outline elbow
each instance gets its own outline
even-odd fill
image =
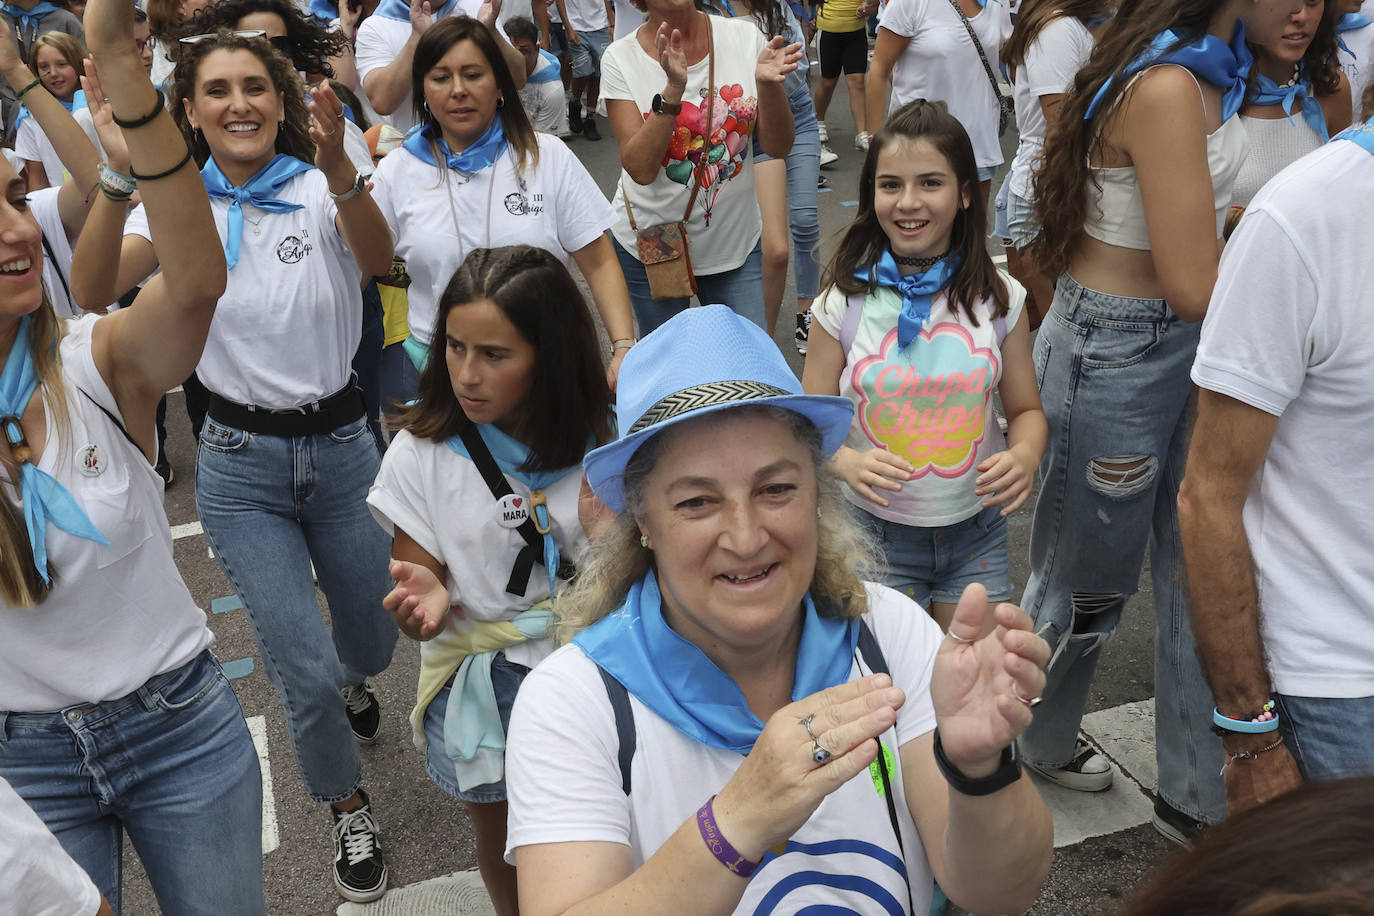
[[[648,168],[640,167],[629,164],[624,164],[625,170],[638,185],[645,186],[651,185],[658,177],[660,170],[656,165]]]

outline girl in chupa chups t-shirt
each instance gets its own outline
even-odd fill
[[[971,142],[943,103],[918,100],[897,109],[873,139],[861,172],[858,214],[828,266],[829,286],[816,307],[803,379],[807,393],[848,395],[857,408],[849,439],[831,461],[882,546],[889,569],[884,583],[909,593],[945,627],[965,586],[982,582],[993,601],[1010,599],[1005,518],[1025,503],[1048,436],[1031,359],[1023,286],[995,267],[983,243],[987,214]],[[993,390],[1000,393],[1008,424],[1005,440],[993,412]]]

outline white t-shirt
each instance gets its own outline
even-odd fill
[[[1374,24],[1358,29],[1339,33],[1339,37],[1349,51],[1338,47],[1338,64],[1349,81],[1352,96],[1354,119],[1357,123],[1374,112],[1362,112],[1361,104],[1363,92],[1374,80]],[[1362,8],[1363,15],[1374,19],[1374,0],[1366,0]]]
[[[1070,89],[1077,72],[1087,61],[1094,47],[1094,36],[1077,17],[1064,15],[1048,23],[1026,49],[1023,62],[1017,69],[1013,88],[1019,144],[1008,178],[1011,190],[1027,201],[1034,199],[1031,183],[1035,159],[1042,152],[1047,126],[1040,103],[1041,96],[1063,94]]]
[[[860,451],[883,447],[911,462],[917,476],[895,493],[884,493],[890,504],[884,508],[845,488],[851,503],[880,518],[908,526],[935,527],[957,523],[978,514],[982,507],[974,485],[977,463],[1007,447],[992,410],[992,399],[1002,374],[1001,353],[988,299],[978,305],[979,326],[974,327],[962,310],[954,311],[943,292],[932,297],[931,314],[919,336],[903,351],[897,347],[897,320],[902,307],[899,293],[885,287],[867,298],[840,379],[839,393],[853,401],[857,412],[846,444]],[[832,286],[813,305],[813,317],[828,334],[839,340],[848,298]],[[1020,318],[1027,293],[1006,271],[998,271],[1010,294],[1005,326],[1009,332]]]
[[[627,0],[614,0],[615,22],[613,40],[618,40],[636,31],[647,19],[647,13],[636,8]],[[551,7],[551,11],[556,13],[556,7]]]
[[[1369,388],[1369,367],[1374,364],[1374,340],[1367,313],[1374,272],[1364,231],[1374,207],[1374,156],[1354,143],[1335,140],[1283,170],[1254,198],[1223,256],[1191,376],[1197,384],[1279,417],[1265,461],[1252,482],[1244,510],[1244,526],[1254,561],[1262,631],[1274,686],[1279,693],[1313,697],[1374,697],[1374,568],[1368,547],[1374,539],[1374,491],[1368,486],[1366,457],[1374,450],[1374,399]]]
[[[605,197],[587,171],[560,139],[538,133],[539,165],[518,177],[515,171],[516,157],[510,149],[494,167],[478,171],[466,183],[456,171],[429,165],[402,147],[385,157],[374,175],[373,195],[394,234],[396,254],[406,261],[411,284],[408,290],[409,321],[412,335],[427,344],[435,330],[439,297],[469,252],[475,249],[521,244],[545,248],[569,266],[572,254],[599,238],[614,223],[615,215]]]
[[[44,823],[4,779],[0,777],[0,873],[6,877],[6,911],[21,916],[93,916],[101,907],[101,895],[89,876],[71,857]]]
[[[559,78],[542,82],[528,81],[518,92],[521,104],[536,131],[562,137],[569,132],[567,109],[562,82]],[[556,72],[560,65],[556,58],[550,59],[541,56],[541,63],[534,73],[538,74],[552,69]],[[548,51],[541,51],[541,55],[550,55]]]
[[[218,304],[197,374],[208,389],[230,401],[270,408],[292,408],[341,390],[351,377],[351,363],[361,337],[361,270],[335,226],[336,206],[330,198],[325,174],[314,168],[291,177],[277,195],[279,199],[305,205],[303,209],[277,214],[245,204],[239,261],[229,273],[227,289]],[[209,200],[222,244],[226,237],[229,199]],[[150,238],[143,206],[131,213],[124,232]]]
[[[720,273],[740,267],[761,237],[762,222],[754,188],[751,134],[757,118],[756,60],[767,42],[751,19],[727,19],[711,16],[708,20],[713,30],[717,97],[711,121],[714,131],[726,130],[723,153],[709,171],[688,220],[693,268],[698,276]],[[629,224],[625,203],[626,191],[638,227],[681,221],[689,199],[693,162],[687,157],[688,149],[704,142],[704,116],[699,106],[709,87],[709,56],[689,67],[682,112],[676,117],[676,133],[667,150],[668,163],[649,186],[641,185],[622,170],[614,201],[618,219],[612,234],[627,251],[637,256],[636,234]],[[657,59],[645,53],[634,34],[611,43],[602,60],[601,98],[633,101],[645,117],[650,116],[652,100],[666,86],[667,78]],[[705,221],[708,209],[712,215],[709,229]]]
[[[568,22],[578,33],[609,28],[609,21],[604,0],[565,0],[565,6]]]
[[[43,285],[56,314],[64,318],[78,317],[82,313],[72,301],[68,293],[69,289],[73,251],[60,215],[58,198],[61,184],[28,193],[30,211],[34,216],[43,235],[44,242]]]
[[[1003,160],[998,132],[999,104],[971,39],[949,0],[891,0],[880,18],[880,27],[911,40],[893,66],[888,114],[905,104],[919,98],[947,103],[950,113],[959,120],[969,135],[979,168],[999,166]],[[1013,29],[1008,8],[999,0],[988,0],[986,7],[969,20],[996,75],[1001,49]]]
[[[195,604],[173,560],[172,539],[162,504],[163,484],[146,459],[86,394],[118,417],[116,401],[95,366],[91,348],[92,329],[100,317],[93,314],[67,323],[60,347],[63,376],[67,386],[71,440],[59,441],[49,416],[48,441],[37,467],[53,476],[68,490],[109,544],[79,538],[49,524],[46,542],[50,569],[56,571],[54,591],[37,608],[11,608],[0,601],[0,709],[24,712],[50,712],[81,703],[97,703],[127,695],[152,677],[186,664],[214,641],[203,612]]]
[[[392,439],[367,500],[374,517],[392,537],[398,527],[445,567],[451,604],[462,606],[464,617],[478,621],[507,620],[549,597],[548,578],[542,563],[535,563],[523,597],[505,592],[513,562],[525,544],[517,530],[500,525],[498,504],[472,461],[454,452],[446,443],[415,437],[403,430]],[[563,558],[576,562],[588,544],[577,514],[582,474],[573,471],[545,490],[552,530]],[[552,651],[551,641],[546,639],[527,642],[505,650],[508,660],[532,668]],[[448,634],[467,625],[457,613],[447,616],[444,630],[433,640],[420,643],[422,656],[436,650]],[[529,498],[530,488],[507,474],[514,495]]]
[[[15,152],[27,160],[40,162],[44,169],[50,186],[59,186],[63,183],[66,173],[65,167],[52,144],[34,117],[30,115],[18,127],[15,140]]]
[[[518,694],[508,736],[506,770],[509,809],[507,861],[513,861],[513,850],[525,845],[587,841],[616,843],[630,847],[633,867],[638,868],[712,795],[720,791],[745,759],[740,754],[702,745],[675,729],[630,695],[637,745],[631,765],[632,795],[624,795],[618,761],[619,743],[610,701],[596,666],[575,644],[561,647],[527,677]],[[765,863],[753,876],[735,913],[832,912],[884,913],[876,895],[889,896],[907,914],[907,887],[895,864],[901,855],[880,788],[883,783],[870,771],[859,774],[827,797],[789,842],[786,853]],[[883,744],[897,758],[897,748],[931,731],[936,725],[929,692],[933,661],[942,636],[936,623],[907,597],[870,582],[868,622],[886,658],[894,684],[906,691],[907,699]],[[924,916],[930,904],[933,878],[923,846],[901,793],[896,806],[915,911]],[[873,896],[846,880],[842,886],[827,878],[842,877],[876,885]],[[893,773],[893,791],[902,791],[899,759]],[[869,673],[855,659],[850,678]]]

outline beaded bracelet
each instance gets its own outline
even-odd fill
[[[16,101],[22,101],[25,95],[34,88],[41,84],[41,79],[35,78],[32,82],[28,84],[16,94]]]
[[[1280,728],[1274,699],[1270,699],[1260,708],[1259,712],[1239,718],[1227,717],[1214,707],[1213,720],[1213,732],[1223,737],[1233,733],[1256,734],[1272,732]]]
[[[1244,759],[1254,759],[1259,755],[1276,749],[1284,743],[1281,737],[1265,747],[1250,751],[1246,751],[1228,755],[1226,761],[1221,768],[1220,775],[1224,776],[1225,771],[1232,765],[1237,762]]]
[[[747,879],[754,873],[760,863],[749,860],[736,850],[722,835],[713,815],[714,795],[697,810],[696,818],[700,834],[708,849],[717,860],[734,874]]]

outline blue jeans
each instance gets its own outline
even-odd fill
[[[577,78],[599,75],[602,57],[610,43],[609,29],[604,28],[594,30],[578,31],[579,44],[567,43],[572,77]]]
[[[1184,469],[1189,431],[1190,373],[1201,325],[1182,322],[1162,300],[1116,297],[1085,289],[1064,273],[1035,345],[1035,365],[1051,436],[1041,467],[1041,490],[1033,518],[1030,553],[1032,571],[1022,603],[1053,650],[1043,702],[1019,744],[1025,761],[1052,768],[1070,762],[1101,648],[1115,631],[1128,596],[1136,591],[1147,545],[1151,553],[1156,621],[1155,658],[1156,744],[1160,794],[1169,805],[1202,822],[1215,823],[1227,815],[1225,791],[1217,769],[1223,748],[1210,729],[1213,700],[1197,659],[1191,626],[1177,514],[1177,496]]]
[[[319,803],[349,798],[361,784],[361,759],[346,716],[341,688],[383,671],[388,666],[399,631],[380,603],[392,585],[388,571],[390,540],[371,516],[364,500],[380,466],[377,448],[364,417],[326,434],[294,438],[256,434],[224,426],[212,417],[206,419],[197,462],[197,509],[218,564],[245,605],[268,676],[281,695],[292,746],[309,796]],[[322,619],[311,574],[312,563],[331,612],[332,634]]]
[[[126,830],[143,864],[162,911],[190,916],[255,916],[266,913],[263,890],[261,830],[262,786],[257,755],[235,694],[209,649],[183,666],[153,677],[127,697],[40,714],[0,712],[0,774],[45,822],[118,913],[121,907],[123,834]]]
[[[818,124],[809,88],[803,78],[798,92],[788,95],[793,118],[795,136],[792,148],[786,158],[787,190],[790,229],[794,250],[792,259],[797,299],[814,299],[819,291],[820,264],[813,253],[820,240],[818,209],[818,183],[821,145]],[[754,138],[753,149],[756,164],[771,160]]]
[[[1006,527],[1000,506],[991,506],[960,522],[940,527],[918,527],[891,522],[861,511],[861,519],[880,545],[887,568],[880,582],[906,594],[927,610],[933,601],[957,603],[965,587],[976,582],[985,585],[991,601],[1008,601],[1011,597]]]
[[[426,770],[432,781],[447,794],[470,803],[491,803],[504,802],[507,798],[504,778],[488,784],[475,786],[465,791],[459,788],[453,762],[445,752],[444,734],[447,710],[454,680],[453,675],[427,707],[423,721],[426,738]],[[531,669],[507,659],[504,651],[498,651],[491,662],[491,678],[502,728],[508,733],[511,713],[518,690]]]
[[[766,329],[762,274],[762,255],[761,242],[757,242],[741,266],[721,273],[696,276],[698,287],[697,300],[703,304],[724,304],[743,317]],[[644,336],[689,306],[689,297],[653,300],[644,266],[637,257],[625,250],[618,240],[613,239],[613,245],[628,287],[640,334]]]
[[[1352,698],[1318,698],[1278,695],[1277,702],[1281,733],[1287,746],[1293,754],[1305,778],[1312,780],[1329,780],[1374,775],[1374,697]]]

